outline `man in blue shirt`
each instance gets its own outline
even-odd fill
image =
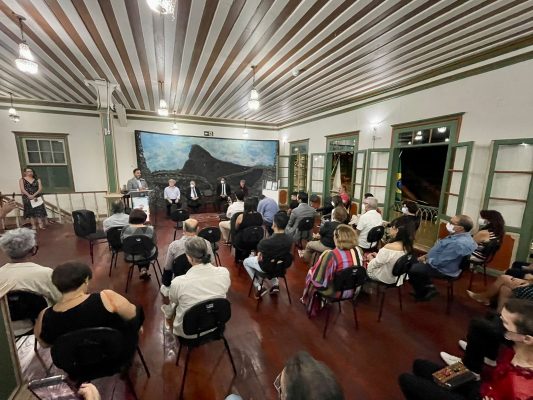
[[[261,214],[263,218],[264,224],[269,234],[272,235],[273,231],[272,228],[273,218],[275,214],[279,211],[279,207],[276,201],[272,199],[261,194],[259,197],[260,200],[258,204],[257,211]]]
[[[431,281],[431,277],[436,277],[443,278],[459,276],[461,272],[460,267],[461,262],[464,257],[469,255],[478,247],[469,232],[473,227],[473,223],[471,218],[465,215],[456,215],[445,225],[450,235],[435,244],[426,255],[419,257],[419,263],[413,265],[409,273],[409,278],[414,290],[415,299],[419,301],[428,301],[438,293]]]

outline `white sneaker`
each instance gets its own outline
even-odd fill
[[[164,297],[169,297],[169,293],[170,287],[164,286],[166,285],[161,285],[160,292]]]
[[[486,357],[484,357],[484,363],[489,366],[493,367],[497,367],[495,366],[497,365],[495,360],[490,359]]]
[[[467,346],[467,342],[464,340],[459,340],[458,343],[459,347],[464,351],[466,351]]]
[[[444,362],[448,365],[450,365],[454,364],[458,362],[462,362],[461,358],[450,354],[445,352],[440,352],[440,356]]]

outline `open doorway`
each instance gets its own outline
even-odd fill
[[[354,155],[353,152],[344,152],[340,153],[331,153],[332,161],[332,172],[330,178],[330,187],[332,192],[337,192],[340,186],[345,186],[347,192],[350,193],[352,185],[352,176]]]

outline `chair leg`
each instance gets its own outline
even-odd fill
[[[179,364],[179,360],[182,348],[182,344],[180,343],[179,345],[178,352],[176,357],[176,361],[175,365],[178,366]]]
[[[37,358],[39,362],[43,367],[43,368],[45,371],[46,375],[48,375],[48,373],[51,367],[51,365],[49,369],[46,365],[46,364],[38,351],[38,341],[36,337],[34,337],[34,351]]]
[[[91,259],[91,264],[94,264],[94,260],[93,249],[94,246],[93,241],[89,240],[89,247]]]
[[[253,287],[253,286],[255,279],[255,274],[254,272],[254,277],[252,278],[251,283],[248,294],[248,297],[250,297]]]
[[[158,274],[158,272],[155,265],[155,261],[154,261],[151,263],[154,271],[154,274],[156,278],[157,284],[158,282],[158,288],[161,285],[160,280]]]
[[[114,260],[116,255],[118,256],[113,250],[112,255],[109,268],[109,277],[111,277],[112,268],[114,263]]]
[[[289,289],[288,286],[288,284],[285,276],[283,276],[283,279],[285,283],[286,288],[289,301],[289,304],[292,304],[292,302]]]
[[[400,310],[403,311],[402,296],[402,286],[398,286],[397,289],[398,287],[398,295]]]
[[[226,339],[223,335],[222,338],[224,342],[225,347],[228,353],[232,366],[234,373],[234,375],[237,375],[236,367],[235,366],[233,357],[230,349]]]
[[[487,284],[487,279],[486,268],[486,264],[483,264],[483,268],[484,282],[485,287]]]
[[[217,264],[217,266],[218,266],[222,265],[221,258],[220,260],[220,255],[217,253],[219,252],[215,252],[215,260]]]
[[[179,399],[181,400],[183,399],[184,385],[185,383],[188,366],[190,356],[192,349],[193,348],[188,348],[187,351],[186,359],[185,364],[180,391]]]
[[[447,291],[447,297],[446,314],[450,314],[451,307],[451,303],[453,299],[453,282],[451,281],[448,282]]]
[[[324,340],[326,338],[326,334],[327,328],[329,324],[329,322],[331,307],[328,305],[326,305],[327,309],[326,318],[326,320],[323,332],[323,336]]]
[[[356,307],[357,306],[357,302],[358,301],[354,300],[352,301],[353,311],[355,325],[357,331],[359,329],[358,322]]]
[[[177,231],[176,227],[175,229],[173,239],[174,242],[176,239]]]
[[[139,346],[137,346],[137,352],[142,363],[145,371],[148,378],[152,377],[151,376],[150,372],[146,363],[142,352]]]
[[[386,294],[386,289],[384,288],[383,287],[380,291],[380,301],[378,317],[378,322],[382,321],[381,320],[383,310],[384,306],[384,302]]]
[[[138,398],[136,394],[135,388],[131,379],[129,375],[129,371],[126,371],[123,376],[123,378],[126,382],[135,400],[138,400]]]
[[[475,272],[475,267],[472,266],[472,269],[470,271],[470,277],[468,289],[471,290],[473,284],[473,280]]]
[[[133,263],[130,267],[129,272],[128,270],[127,280],[126,284],[125,293],[127,293],[130,281],[131,281],[133,274],[134,265]]]

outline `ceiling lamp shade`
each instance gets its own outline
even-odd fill
[[[253,80],[252,89],[250,93],[250,98],[248,102],[248,106],[249,110],[254,110],[252,111],[258,110],[260,105],[258,92],[255,88],[255,66],[252,66],[253,76]]]
[[[20,121],[20,117],[17,113],[16,109],[14,107],[13,102],[12,93],[10,93],[10,98],[11,106],[8,111],[9,117],[10,120],[16,123]]]
[[[159,13],[164,15],[169,14],[174,14],[174,12],[176,4],[176,0],[147,0],[147,3],[151,10],[152,10]]]
[[[21,39],[22,41],[19,45],[19,57],[15,61],[16,67],[21,71],[25,73],[34,74],[38,73],[38,65],[35,61],[29,47],[24,38],[22,21],[26,18],[19,16],[19,21],[21,33]]]
[[[160,99],[158,111],[158,115],[166,117],[169,115],[168,107],[167,103],[163,98],[163,82],[160,81],[159,84],[160,90],[159,88]]]

